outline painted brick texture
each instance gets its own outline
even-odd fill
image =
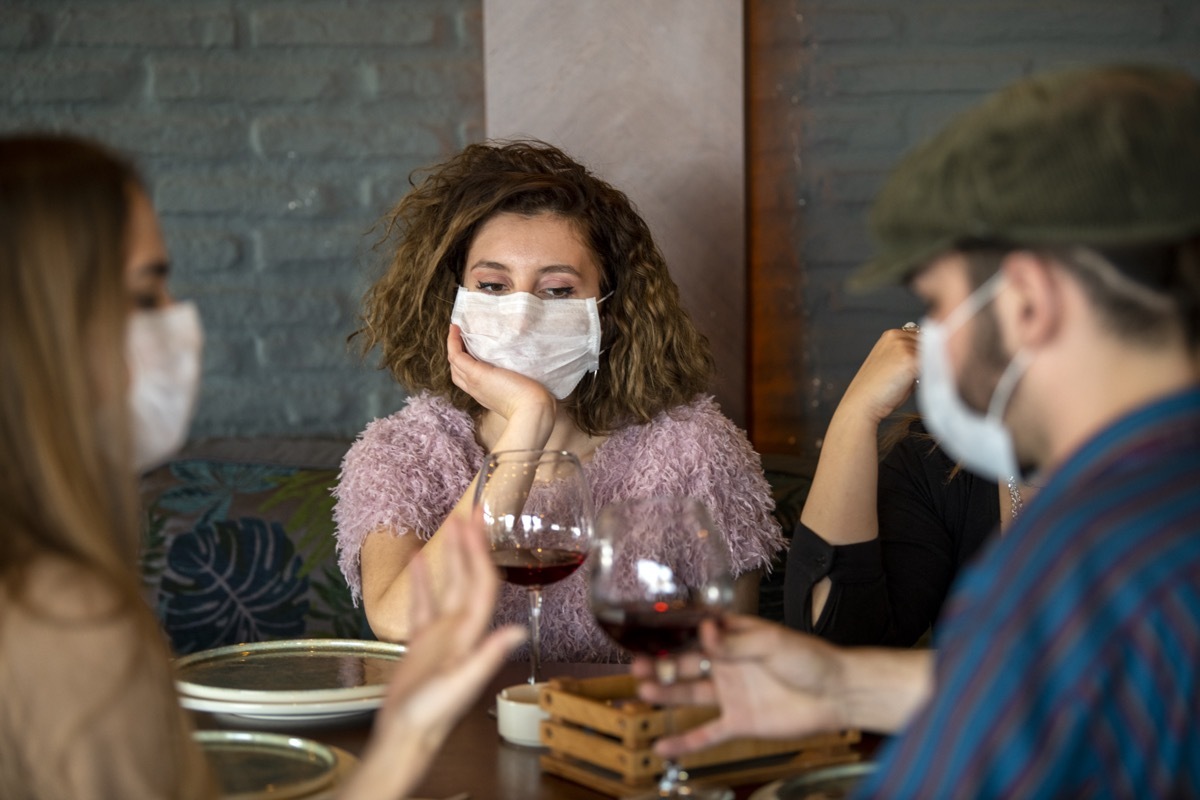
[[[203,389],[192,436],[303,435],[352,436],[371,419],[398,408],[404,397],[389,376],[360,361],[345,341],[354,328],[360,299],[376,268],[366,232],[403,191],[410,171],[441,159],[479,137],[483,126],[481,0],[297,0],[184,1],[6,0],[0,9],[0,131],[46,129],[81,133],[101,139],[137,160],[159,209],[174,264],[172,291],[199,304],[207,332]]]
[[[919,306],[902,290],[885,290],[862,296],[847,295],[842,285],[855,266],[872,253],[866,233],[866,211],[889,169],[903,153],[936,131],[953,115],[1013,79],[1043,69],[1117,61],[1144,61],[1173,64],[1200,75],[1200,4],[1193,0],[1057,0],[1053,2],[877,0],[790,1],[790,16],[773,32],[772,47],[795,47],[796,59],[775,60],[775,74],[759,82],[771,88],[794,122],[794,147],[773,162],[790,172],[795,193],[788,212],[800,217],[791,246],[801,253],[801,279],[793,285],[793,302],[803,316],[797,328],[804,361],[796,380],[806,398],[790,420],[771,420],[778,428],[755,438],[764,450],[788,450],[788,430],[802,431],[801,453],[814,454],[840,395],[882,330],[918,316]],[[753,0],[779,12],[775,0]]]

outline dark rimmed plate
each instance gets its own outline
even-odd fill
[[[758,789],[751,795],[750,800],[838,800],[849,797],[857,783],[864,777],[874,771],[876,767],[875,762],[857,762],[813,769],[801,775],[773,782]]]
[[[249,704],[285,703],[294,704],[344,703],[383,696],[392,673],[407,650],[404,645],[373,641],[338,639],[296,639],[227,646],[179,657],[175,661],[177,687],[182,694],[194,698]]]
[[[272,733],[204,730],[192,734],[204,750],[220,788],[223,800],[265,800],[269,798],[298,798],[309,796],[332,784],[339,758],[329,747],[308,739]]]

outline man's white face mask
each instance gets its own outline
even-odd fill
[[[949,456],[977,475],[999,482],[1015,479],[1019,472],[1011,434],[1003,423],[1004,414],[1016,385],[1031,361],[1027,351],[1019,351],[1004,370],[991,397],[986,414],[981,414],[969,407],[959,394],[947,349],[948,337],[995,297],[1003,284],[1003,273],[998,273],[969,295],[942,323],[927,318],[921,319],[919,342],[920,379],[917,389],[917,404],[925,424]]]
[[[186,440],[200,379],[203,334],[198,311],[191,302],[181,302],[159,309],[135,311],[130,321],[127,332],[127,357],[130,374],[130,400],[135,467],[140,473],[160,464],[181,447]]]
[[[513,371],[539,382],[560,401],[571,394],[586,373],[598,371],[601,333],[598,302],[595,298],[544,300],[530,293],[518,292],[505,295],[492,295],[459,287],[450,321],[460,327],[466,348],[475,358],[492,365]]]

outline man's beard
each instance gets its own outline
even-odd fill
[[[973,321],[970,346],[958,383],[961,396],[968,406],[982,414],[986,414],[996,391],[1000,379],[1014,357],[1005,352],[998,320],[993,305],[989,305],[978,312]],[[1040,449],[1032,443],[1040,440],[1040,434],[1029,430],[1022,430],[1020,426],[1011,423],[1008,427],[1012,437],[1014,452],[1021,474],[1027,476],[1037,472],[1040,467],[1035,451]],[[1002,411],[1010,420],[1015,393]]]
[[[989,404],[994,394],[1001,376],[1011,360],[1011,356],[1004,352],[1001,333],[993,305],[989,303],[977,313],[971,323],[970,347],[958,382],[961,395],[968,406],[982,414],[987,413]]]

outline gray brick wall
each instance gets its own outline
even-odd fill
[[[789,98],[798,121],[793,162],[798,211],[805,220],[795,245],[803,254],[804,276],[797,288],[796,304],[804,310],[806,363],[813,450],[848,382],[882,330],[917,316],[919,306],[901,289],[851,297],[842,288],[846,276],[871,253],[866,236],[866,208],[890,168],[904,152],[934,132],[954,114],[1007,82],[1037,70],[1112,61],[1146,61],[1179,65],[1200,76],[1200,0],[1084,0],[923,2],[919,0],[791,0],[794,18],[790,41],[798,51],[791,74],[780,75],[775,89]]]
[[[409,172],[447,155],[483,134],[481,0],[163,0],[138,2],[103,0],[0,0],[0,131],[36,128],[78,132],[99,138],[137,159],[159,208],[175,267],[172,290],[199,303],[207,333],[203,390],[192,436],[263,435],[355,435],[370,418],[388,413],[402,402],[402,392],[370,362],[360,363],[346,348],[362,294],[375,270],[367,230],[404,190]]]

